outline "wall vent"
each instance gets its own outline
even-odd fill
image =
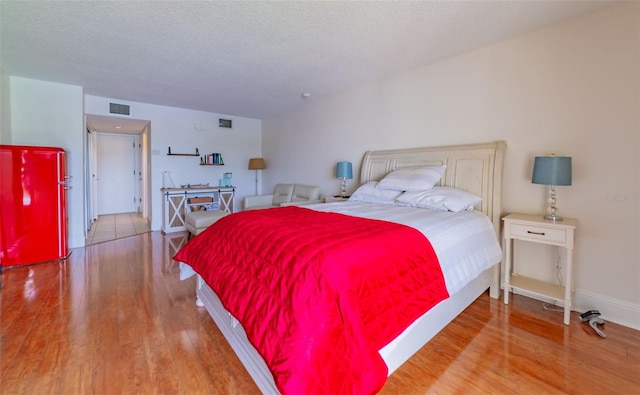
[[[130,115],[130,106],[128,105],[113,103],[109,103],[109,113],[114,114],[126,115]]]

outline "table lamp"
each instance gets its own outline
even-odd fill
[[[549,193],[547,215],[543,218],[553,221],[562,221],[563,219],[557,212],[555,186],[567,186],[572,184],[572,172],[571,157],[561,156],[553,156],[541,156],[535,157],[532,179],[532,183],[545,185],[549,185]]]
[[[352,163],[344,161],[337,163],[336,172],[336,178],[341,179],[341,190],[340,197],[346,198],[346,179],[353,179],[352,168]]]

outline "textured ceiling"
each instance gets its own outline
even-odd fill
[[[519,35],[604,6],[612,2],[564,1],[488,1],[362,2],[180,1],[1,1],[0,6],[0,65],[7,74],[83,86],[84,94],[263,119],[294,110],[303,103],[301,94],[308,91],[315,100]]]

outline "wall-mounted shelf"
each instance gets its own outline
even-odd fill
[[[216,164],[200,163],[201,166],[224,166],[224,164],[222,163]]]
[[[170,156],[200,156],[200,154],[198,148],[196,148],[195,153],[191,154],[187,153],[173,153],[172,154],[171,149],[169,146],[167,155]]]

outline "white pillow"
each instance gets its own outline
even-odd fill
[[[458,212],[464,210],[473,210],[474,206],[481,202],[482,198],[474,194],[462,190],[449,187],[435,187],[429,190],[420,192],[405,192],[395,200],[401,205],[407,205],[419,208],[425,208],[444,211]]]
[[[388,205],[394,204],[396,198],[400,196],[403,192],[394,190],[384,190],[377,188],[378,182],[374,181],[371,181],[360,186],[352,195],[349,199],[349,201],[355,201],[371,203],[390,204]]]
[[[404,168],[395,170],[387,174],[378,184],[378,189],[388,189],[402,191],[424,191],[432,188],[442,177],[447,169],[445,164],[440,166],[432,166],[409,168]]]

